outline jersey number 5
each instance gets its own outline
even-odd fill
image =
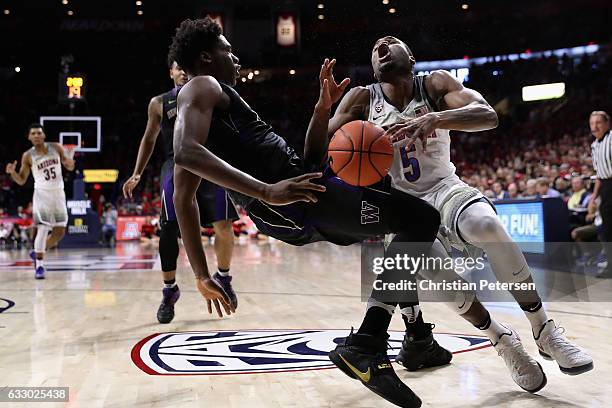
[[[421,174],[418,159],[415,157],[408,157],[408,152],[416,152],[416,146],[413,144],[408,151],[406,148],[400,148],[400,154],[401,156],[405,179],[410,182],[414,182],[418,180]]]
[[[54,167],[51,167],[51,168],[43,170],[44,174],[44,179],[47,181],[51,179],[56,179],[56,172]]]

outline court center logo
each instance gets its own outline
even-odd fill
[[[246,330],[236,331],[180,332],[154,334],[138,342],[132,349],[131,356],[134,363],[144,372],[151,375],[200,375],[245,374],[300,371],[335,368],[326,355],[350,333],[345,330]],[[442,346],[455,354],[490,347],[487,337],[453,334],[435,334],[435,338]],[[396,357],[400,350],[404,332],[390,332],[389,343],[391,347],[388,352],[392,361]]]

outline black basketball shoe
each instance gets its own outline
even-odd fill
[[[224,289],[227,294],[234,309],[237,309],[238,301],[237,296],[231,284],[232,276],[222,276],[217,272],[213,275],[213,279]]]
[[[396,358],[396,362],[402,365],[409,371],[415,371],[421,368],[434,367],[445,365],[450,363],[452,359],[452,354],[447,350],[440,346],[434,338],[431,330],[436,326],[427,322],[428,330],[427,334],[423,337],[418,339],[407,334],[405,335],[400,352]]]
[[[170,323],[173,319],[175,314],[174,311],[174,305],[178,300],[180,296],[180,290],[177,285],[173,288],[163,288],[163,297],[162,302],[159,307],[157,313],[157,318],[159,323],[165,324]]]
[[[421,400],[410,388],[401,381],[395,372],[387,355],[386,348],[386,338],[377,338],[373,336],[364,334],[355,334],[351,331],[350,335],[339,345],[329,353],[330,360],[341,370],[350,377],[358,380],[369,389],[386,400],[401,407],[417,408],[421,407]]]

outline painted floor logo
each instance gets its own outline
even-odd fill
[[[154,334],[138,342],[132,349],[131,356],[134,363],[143,371],[151,375],[205,375],[262,373],[300,371],[334,368],[327,355],[349,332],[345,330],[246,330],[241,331],[179,332]],[[454,334],[435,334],[435,338],[441,345],[455,354],[489,347],[490,343],[486,337]],[[399,352],[404,332],[390,332],[389,348],[389,356],[393,360]]]
[[[16,303],[8,299],[0,298],[0,313],[2,313],[13,307],[15,304]]]

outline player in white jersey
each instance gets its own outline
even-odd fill
[[[16,171],[17,161],[7,164],[6,171],[18,185],[25,185],[31,171],[34,179],[33,212],[34,224],[37,229],[32,256],[34,261],[36,279],[44,279],[45,275],[44,262],[45,249],[54,247],[64,235],[68,219],[62,172],[62,165],[71,172],[74,168],[74,160],[67,155],[62,146],[57,143],[46,143],[43,127],[39,124],[31,124],[28,130],[28,138],[33,146],[22,155],[20,171]]]
[[[331,104],[321,101],[334,102],[340,99],[343,88],[335,83],[332,71],[334,61],[325,63],[321,70],[321,94],[318,105],[326,105],[323,109],[315,110],[309,129],[309,137],[329,137],[344,124],[354,120],[368,120],[387,128],[387,135],[395,145],[394,160],[390,173],[393,186],[427,201],[440,211],[442,221],[440,240],[458,247],[470,250],[481,249],[485,251],[498,279],[503,282],[532,283],[531,271],[521,251],[504,229],[495,212],[494,206],[484,198],[479,191],[468,186],[456,176],[454,166],[450,160],[450,141],[449,130],[474,131],[490,129],[497,126],[497,114],[478,92],[465,87],[446,71],[436,71],[426,76],[414,76],[415,59],[406,44],[394,37],[383,37],[376,42],[372,51],[371,61],[377,83],[366,87],[354,87],[343,97],[333,117],[329,119]],[[528,355],[514,331],[496,322],[472,294],[467,293],[455,307],[458,313],[488,335],[498,352],[504,359],[516,383],[527,391],[536,392],[546,384],[546,378],[538,362]],[[546,314],[536,290],[511,292],[531,323],[533,336],[542,356],[556,360],[561,370],[568,374],[579,374],[593,369],[592,358],[582,349],[568,341],[559,327]],[[405,338],[398,360],[405,365],[409,365],[419,349],[411,338]],[[400,310],[408,326],[422,315],[417,306]],[[370,298],[366,318],[373,309],[382,308],[393,314],[393,308]],[[445,246],[438,240],[432,251],[443,257]],[[449,271],[428,271],[431,276]]]

